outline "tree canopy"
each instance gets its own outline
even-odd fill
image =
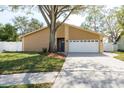
[[[12,24],[6,24],[4,25],[0,24],[0,41],[17,41],[18,39],[17,28],[16,30],[15,26],[10,25]]]
[[[122,26],[123,28],[123,25],[120,25],[124,23],[120,21],[122,21],[122,15],[119,19],[119,15],[121,14],[123,15],[124,13],[121,12],[117,13],[117,12],[119,8],[115,8],[117,7],[111,9],[106,7],[107,6],[98,6],[94,5],[92,6],[87,6],[87,8],[83,15],[85,14],[85,21],[81,24],[81,28],[82,26],[83,28],[98,32],[105,35],[109,37],[109,41],[114,43],[120,34],[122,30],[121,29],[120,27]]]
[[[119,25],[124,31],[124,6],[123,6],[119,8],[117,12],[117,20],[119,24]]]
[[[28,17],[24,16],[18,16],[14,18],[13,21],[14,24],[20,34],[24,34],[28,32],[34,31],[42,27],[43,25],[43,23],[40,23],[39,20],[38,20],[34,18],[29,19]]]

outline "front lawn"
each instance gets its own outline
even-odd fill
[[[31,72],[45,72],[60,71],[62,66],[63,66],[64,60],[64,59],[50,57],[49,58],[47,54],[29,53],[0,53],[0,74],[11,74],[16,73]]]
[[[114,57],[115,58],[116,58],[120,60],[124,61],[124,52],[114,52],[119,55]]]
[[[16,85],[5,86],[1,86],[0,84],[0,88],[51,88],[52,84],[53,83],[43,83],[39,84],[28,84]]]

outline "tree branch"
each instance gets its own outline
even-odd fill
[[[67,6],[64,6],[57,11],[57,15],[59,13],[64,9],[68,7],[69,7],[69,5],[65,5]]]
[[[57,18],[57,19],[64,13],[68,11],[72,11],[74,9],[64,9],[66,10],[62,10],[62,11],[58,13]]]
[[[50,25],[50,23],[44,11],[43,10],[41,5],[38,5],[40,11],[46,22],[49,27]]]
[[[61,23],[56,26],[56,29],[58,29],[66,20],[74,10],[76,8],[73,8],[65,18]]]

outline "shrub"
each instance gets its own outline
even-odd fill
[[[42,52],[45,53],[47,53],[47,48],[42,48]]]

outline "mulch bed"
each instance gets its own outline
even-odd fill
[[[49,53],[48,56],[49,57],[62,59],[65,59],[66,56],[64,54],[56,53]]]

